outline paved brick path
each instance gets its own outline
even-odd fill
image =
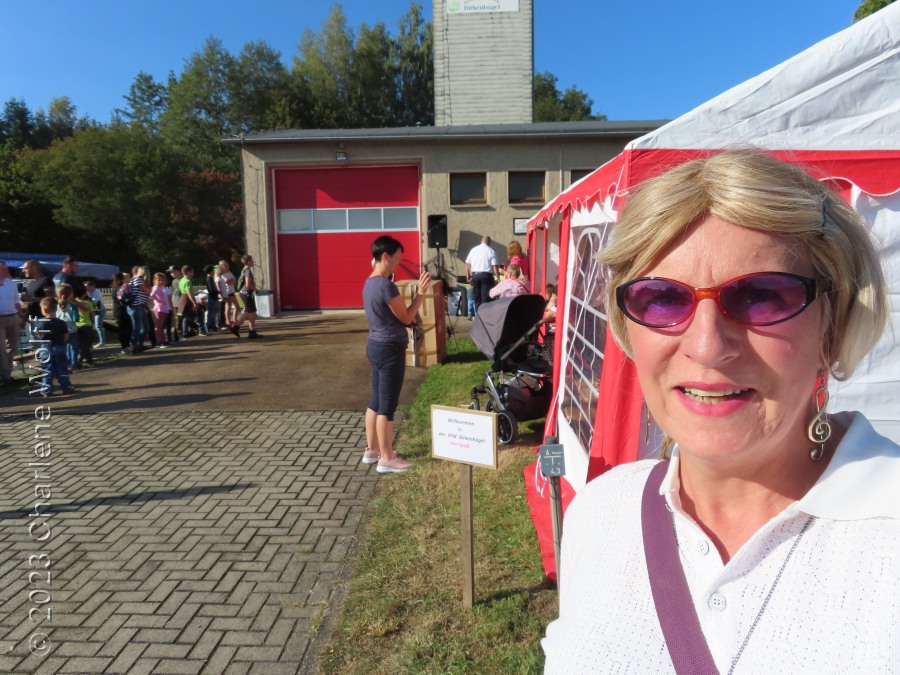
[[[296,673],[310,669],[313,639],[361,528],[362,515],[377,483],[375,470],[358,463],[363,438],[359,413],[294,411],[215,415],[200,411],[157,410],[86,415],[55,415],[38,428],[36,419],[17,416],[0,419],[0,673]],[[29,654],[29,640],[36,651],[44,647],[39,633],[46,633],[50,649],[43,655]],[[33,453],[40,442],[53,448],[48,460]],[[30,467],[28,462],[45,462],[48,466]]]

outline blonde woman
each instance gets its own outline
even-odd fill
[[[900,672],[900,501],[900,447],[878,434],[860,412],[825,413],[829,378],[848,379],[884,331],[888,314],[886,287],[877,251],[864,222],[838,195],[800,169],[757,152],[731,151],[686,163],[644,183],[625,206],[599,259],[609,268],[607,305],[610,332],[635,366],[647,408],[667,438],[665,457],[618,466],[583,487],[565,514],[560,575],[560,618],[549,626],[544,643],[546,673],[782,673],[799,674]]]

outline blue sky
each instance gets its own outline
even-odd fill
[[[534,0],[535,66],[538,71],[549,71],[558,77],[561,90],[574,84],[594,100],[594,109],[614,120],[673,118],[850,25],[858,0],[686,0],[603,1],[599,0]],[[170,70],[179,75],[188,56],[200,50],[206,38],[214,35],[234,54],[248,41],[265,41],[290,63],[305,28],[320,29],[333,4],[325,0],[263,0],[257,3],[202,0],[45,0],[37,1],[4,2],[0,36],[0,104],[11,98],[22,98],[32,110],[47,107],[52,98],[67,94],[80,114],[105,122],[122,101],[136,75],[143,70],[164,82]],[[383,21],[393,34],[398,20],[410,8],[409,0],[345,0],[342,4],[351,27]],[[428,20],[432,15],[430,0],[422,3]]]

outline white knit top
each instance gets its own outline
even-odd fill
[[[814,519],[794,553],[734,670],[735,674],[772,673],[799,674],[900,673],[900,447],[877,434],[861,413],[844,414],[842,422],[849,427],[826,470],[807,495],[767,523],[724,566],[712,541],[680,507],[677,449],[660,490],[673,510],[681,560],[704,635],[720,673],[727,673],[791,546],[809,516]],[[565,516],[560,575],[560,618],[550,624],[542,644],[546,655],[545,673],[674,673],[653,603],[643,549],[640,514],[641,493],[654,459],[617,467],[588,484],[573,501]]]

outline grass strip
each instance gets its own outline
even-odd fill
[[[342,612],[336,619],[332,639],[324,651],[320,665],[324,673],[540,673],[544,664],[539,642],[547,623],[557,614],[556,588],[544,578],[538,546],[525,496],[523,468],[534,459],[533,445],[539,443],[542,423],[520,423],[521,442],[514,446],[501,446],[498,470],[475,468],[475,607],[469,612],[462,607],[459,464],[431,459],[430,405],[467,406],[471,388],[480,383],[489,365],[468,338],[457,340],[457,353],[430,369],[404,421],[397,450],[417,464],[412,472],[387,477],[380,481],[367,537],[359,552],[355,571]]]

